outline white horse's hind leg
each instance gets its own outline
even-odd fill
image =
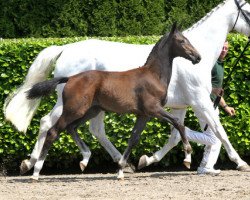
[[[31,159],[29,160],[35,161],[34,170],[32,178],[34,180],[38,180],[39,175],[41,170],[43,166],[44,160],[41,160],[37,161],[40,156],[40,154],[42,149],[47,135],[47,131],[53,126],[60,116],[62,112],[61,100],[55,106],[51,112],[47,115],[41,119],[40,130],[39,137],[34,149],[31,155]]]
[[[34,149],[31,155],[31,159],[33,159],[35,160],[34,171],[32,177],[33,180],[38,180],[40,172],[43,166],[44,160],[41,159],[38,161],[41,152],[44,145],[45,140],[47,136],[47,132],[55,123],[59,118],[62,112],[62,102],[60,97],[58,95],[58,99],[56,104],[51,112],[47,115],[41,119],[40,127],[39,136],[41,135],[41,137],[39,137]]]
[[[44,144],[45,139],[47,135],[47,132],[58,119],[60,116],[62,112],[62,101],[60,96],[59,94],[58,99],[56,104],[50,113],[43,117],[40,121],[40,128],[39,132],[38,139],[33,150],[31,154],[31,158],[26,160],[22,161],[20,168],[20,173],[23,174],[29,170],[35,165],[34,170],[33,177],[36,177],[34,178],[35,180],[38,176],[41,169],[44,161],[40,161],[38,164],[37,161],[39,157]]]
[[[38,138],[34,148],[31,154],[31,158],[26,160],[22,161],[20,168],[20,173],[23,174],[30,170],[35,164],[39,156],[45,140],[47,134],[47,130],[52,126],[52,122],[50,113],[49,113],[40,120],[40,128]]]
[[[92,134],[97,138],[100,143],[110,155],[112,158],[114,162],[118,162],[121,158],[122,156],[121,154],[114,146],[109,140],[106,135],[105,131],[104,122],[105,113],[104,112],[100,112],[96,117],[91,119],[89,129]]]

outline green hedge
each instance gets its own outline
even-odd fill
[[[5,99],[11,91],[18,87],[23,81],[29,67],[38,53],[44,48],[51,45],[57,44],[59,45],[86,39],[87,38],[66,38],[62,39],[33,39],[11,40],[2,40],[0,44],[0,77],[1,81],[0,90],[0,107],[2,108]],[[234,119],[227,116],[222,112],[221,120],[230,138],[230,140],[241,156],[249,156],[250,144],[250,114],[249,103],[250,71],[249,67],[250,57],[250,51],[249,49],[241,60],[237,69],[233,72],[225,93],[228,104],[236,107],[237,115]],[[55,103],[55,96],[51,96],[43,100],[26,134],[17,132],[10,123],[4,121],[4,117],[2,111],[0,114],[0,157],[6,168],[10,170],[17,170],[21,160],[27,158],[34,146],[37,136],[39,128],[39,119],[50,111]],[[164,145],[168,138],[170,133],[168,124],[162,123],[154,118],[147,126],[141,137],[140,143],[133,151],[131,157],[132,161],[137,162],[139,157],[143,154],[150,155]],[[46,166],[53,166],[65,168],[70,166],[72,162],[79,161],[81,157],[78,149],[69,135],[63,133],[60,138],[49,151],[49,155],[45,163]],[[111,113],[106,116],[105,120],[106,132],[115,146],[122,152],[126,149],[128,139],[134,123],[134,116],[119,116]],[[92,135],[88,132],[88,125],[85,125],[78,130],[81,137],[89,146],[92,151],[93,155],[90,162],[90,167],[95,167],[102,162],[111,161],[110,157],[103,149]],[[226,61],[225,71],[227,75],[235,59],[239,54],[246,42],[247,38],[235,34],[228,37],[230,45],[229,54]],[[163,166],[172,166],[181,163],[184,156],[182,150],[182,143],[172,150],[159,164]],[[158,36],[142,37],[121,37],[101,38],[106,40],[119,41],[131,43],[148,44],[155,43],[159,38]],[[189,110],[186,117],[186,125],[195,130],[199,130],[199,126],[196,119],[193,115],[192,111]],[[202,145],[193,144],[194,150],[194,160],[200,161],[203,150]],[[223,150],[221,156],[222,161],[227,159],[224,158],[226,154]]]
[[[0,37],[6,38],[51,37],[95,36],[116,36],[139,35],[159,35],[164,33],[166,27],[168,27],[175,21],[179,22],[185,28],[189,27],[204,16],[209,11],[224,0],[167,0],[112,0],[52,0],[12,0],[6,1],[2,0],[0,3]]]

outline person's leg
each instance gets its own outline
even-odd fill
[[[204,174],[211,174],[216,175],[220,173],[220,170],[218,170],[214,169],[214,165],[216,164],[220,151],[221,147],[221,143],[219,139],[217,139],[215,144],[211,145],[206,145],[204,151],[203,157],[199,167],[198,166],[197,173],[201,175]]]
[[[220,170],[216,170],[215,171],[214,166],[216,163],[220,152],[221,146],[221,141],[217,138],[209,126],[207,129],[208,130],[203,131],[203,133],[203,134],[210,135],[213,140],[214,141],[210,144],[206,144],[205,148],[204,149],[203,157],[199,167],[198,166],[197,173],[200,174],[213,174],[215,175],[220,173]],[[195,114],[199,120],[200,125],[203,130],[204,130],[204,129],[206,125],[206,121],[200,116],[199,112],[195,112]],[[217,108],[216,111],[217,115],[219,115],[219,111]]]

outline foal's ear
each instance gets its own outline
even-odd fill
[[[175,21],[172,26],[170,33],[171,34],[173,34],[177,29],[177,22]]]

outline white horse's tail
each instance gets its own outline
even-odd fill
[[[33,99],[31,100],[26,98],[27,95],[26,92],[28,90],[35,84],[39,82],[44,81],[48,75],[54,69],[54,64],[61,54],[65,46],[52,46],[46,48],[40,52],[29,69],[28,73],[23,84],[15,91],[6,98],[3,110],[4,111],[5,119],[11,122],[18,130],[22,132],[26,132],[27,128],[29,125],[31,120],[37,109],[40,102],[41,98]]]

